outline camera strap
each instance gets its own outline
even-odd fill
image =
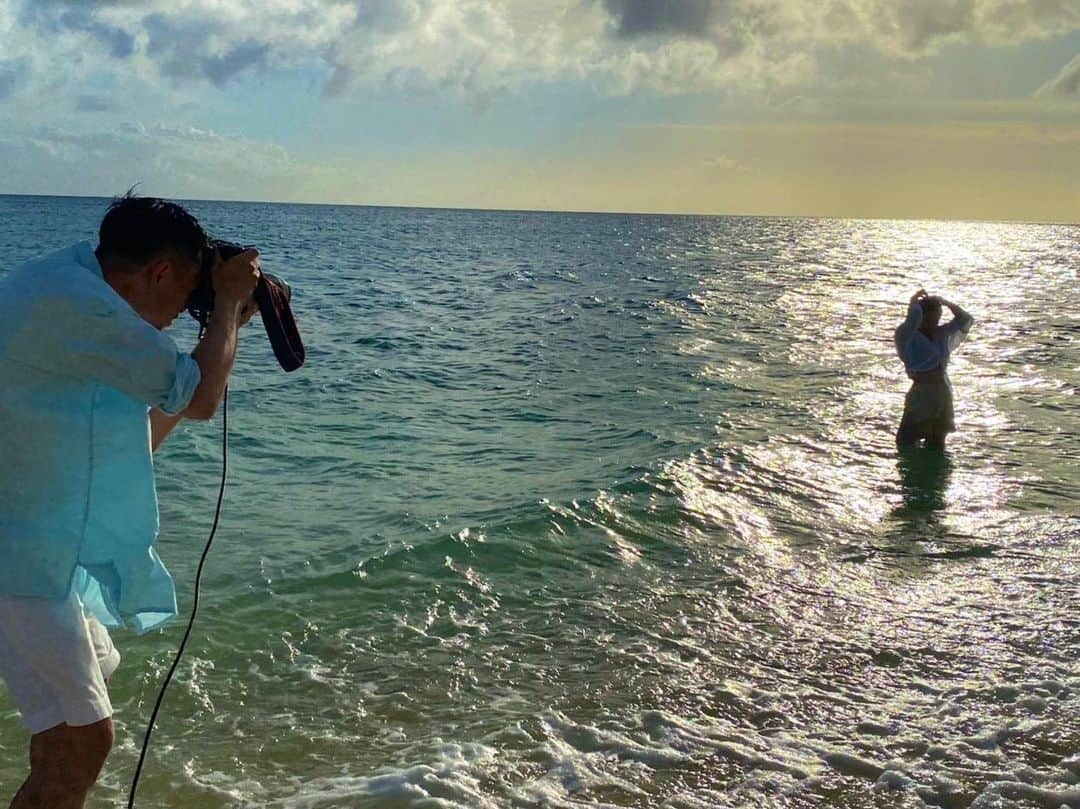
[[[158,715],[163,703],[166,691],[180,662],[191,634],[198,610],[202,575],[219,524],[227,476],[228,462],[228,386],[226,386],[223,399],[222,456],[221,479],[215,513],[210,533],[199,562],[195,577],[193,603],[188,623],[172,664],[162,684],[145,733],[139,758],[131,786],[127,805],[128,809],[133,809],[140,777]]]
[[[305,349],[294,317],[290,309],[286,288],[277,283],[268,283],[266,275],[260,275],[254,294],[274,354],[284,371],[290,372],[300,367],[305,361]]]

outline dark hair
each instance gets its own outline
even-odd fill
[[[933,312],[942,310],[942,305],[940,297],[936,296],[929,296],[922,299],[919,303],[924,314],[933,313]]]
[[[200,265],[205,252],[209,246],[208,236],[195,218],[179,204],[156,198],[136,196],[132,188],[124,196],[113,199],[101,223],[99,231],[99,243],[96,253],[99,259],[114,258],[142,264],[165,252],[174,252]]]

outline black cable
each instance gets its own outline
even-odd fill
[[[171,667],[162,685],[150,718],[144,738],[141,752],[131,786],[127,808],[133,809],[139,780],[159,711],[161,707],[168,687],[181,659],[193,627],[199,604],[202,573],[216,533],[220,517],[227,475],[228,453],[228,386],[225,387],[223,402],[222,462],[221,481],[215,514],[210,534],[198,565],[195,578],[193,604],[188,624]]]

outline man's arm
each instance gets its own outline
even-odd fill
[[[186,409],[170,416],[156,407],[150,410],[151,450],[155,451],[182,419],[208,420],[212,418],[224,394],[235,358],[240,317],[238,307],[216,304],[204,336],[192,354],[200,370],[200,381]]]
[[[152,451],[156,451],[175,427],[185,418],[194,418],[187,412],[192,408],[190,403],[188,408],[176,414],[168,414],[158,408],[152,408],[149,415],[151,431],[151,445]],[[251,318],[258,309],[258,305],[253,300],[245,306],[240,315],[238,328],[243,327]],[[195,354],[200,350],[197,348],[193,354],[205,380],[205,371],[203,371],[203,364]],[[192,399],[193,404],[198,394],[198,387]],[[209,334],[209,325],[204,341]]]
[[[152,408],[149,414],[151,437],[151,449],[154,453],[175,427],[184,417],[183,412],[173,415],[166,414],[158,408]]]
[[[252,299],[260,271],[257,250],[248,250],[223,263],[219,260],[214,270],[215,305],[202,338],[191,354],[200,370],[200,381],[186,408],[176,415],[169,415],[155,408],[150,412],[151,442],[152,450],[156,450],[182,418],[208,420],[213,417],[223,397],[235,359],[239,330],[250,318],[256,308]]]

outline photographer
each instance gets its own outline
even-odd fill
[[[178,204],[128,195],[112,202],[101,224],[97,249],[86,241],[23,265],[0,282],[0,490],[0,671],[30,733],[30,774],[15,797],[11,807],[82,807],[113,744],[112,710],[106,684],[121,660],[105,628],[126,624],[144,632],[177,615],[172,579],[153,549],[159,520],[151,454],[182,418],[210,420],[219,406],[233,366],[239,330],[257,309],[252,297],[260,272],[257,250],[247,250],[226,261],[213,255],[214,308],[203,337],[189,355],[180,351],[164,330],[184,311],[213,247],[199,223]]]

